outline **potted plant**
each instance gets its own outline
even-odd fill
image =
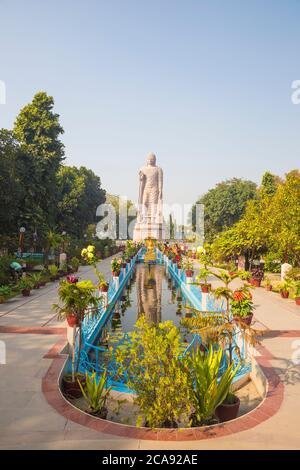
[[[42,275],[41,273],[35,273],[31,274],[31,276],[33,289],[39,289],[41,285]]]
[[[233,393],[229,392],[228,393],[225,399],[221,404],[216,407],[215,414],[216,416],[220,422],[225,422],[237,418],[240,406],[240,398]]]
[[[197,281],[199,281],[204,280],[204,284],[200,282],[201,291],[204,293],[208,293],[211,289],[211,284],[207,282],[207,279],[210,274],[211,274],[209,270],[204,267],[205,268],[200,268],[198,276],[196,277]]]
[[[63,389],[66,393],[75,397],[81,396],[81,391],[76,379],[78,374],[81,347],[82,343],[82,322],[87,314],[94,316],[98,314],[98,300],[95,295],[96,288],[91,281],[78,281],[78,278],[72,274],[60,282],[58,294],[61,305],[57,304],[53,304],[53,308],[58,314],[58,320],[66,319],[70,327],[73,327],[72,360],[72,374],[62,378]],[[76,358],[76,349],[77,351],[77,361]]]
[[[103,419],[107,419],[108,408],[107,410],[106,404],[112,387],[107,387],[107,374],[106,369],[99,379],[97,379],[96,371],[90,375],[86,372],[85,380],[83,384],[79,379],[78,382],[80,388],[84,399],[88,406],[87,413],[91,414]]]
[[[31,288],[32,290],[33,285],[31,277],[27,275],[23,275],[19,281],[18,284],[18,286],[21,291],[23,296],[26,297],[30,296]]]
[[[195,426],[211,424],[215,424],[214,416],[217,416],[220,421],[225,421],[222,411],[222,406],[228,399],[230,387],[234,377],[239,368],[239,363],[236,367],[232,362],[220,378],[219,372],[223,355],[222,347],[214,348],[211,343],[207,352],[203,351],[199,348],[193,352],[191,356],[187,358],[186,362],[190,375],[190,383],[195,384],[192,388],[192,400],[194,411],[191,417],[192,425]],[[238,405],[240,400],[236,396]],[[239,407],[235,413],[236,417]]]
[[[272,291],[273,287],[271,283],[271,281],[269,277],[267,276],[266,275],[264,285],[266,290],[268,291]]]
[[[219,312],[217,316],[215,311],[211,312],[205,312],[189,307],[189,309],[194,315],[189,318],[185,317],[180,323],[194,334],[198,334],[201,338],[203,346],[206,348],[211,345],[214,347],[218,344],[222,347],[224,353],[227,357],[227,364],[230,365],[234,364],[233,369],[239,365],[234,362],[234,352],[236,358],[241,356],[241,350],[235,339],[237,329],[237,325],[231,314],[230,307],[230,302],[233,298],[233,292],[228,286],[228,279],[229,275],[226,271],[224,275],[225,286],[217,288],[214,292],[215,298],[223,298],[226,302],[225,311]],[[238,397],[234,398],[228,391],[224,401],[220,404],[221,408],[216,413],[220,420],[224,420],[233,419],[237,417],[240,403]],[[241,337],[245,342],[253,346],[258,342],[256,338],[258,332],[244,322],[238,324]]]
[[[250,282],[253,286],[258,287],[260,287],[261,283],[262,280],[264,276],[264,272],[260,268],[256,268],[251,271],[251,277]]]
[[[190,278],[193,277],[194,273],[193,268],[193,264],[192,260],[188,257],[186,256],[183,261],[183,267],[185,271],[186,277]]]
[[[108,292],[109,287],[109,283],[103,278],[103,279],[99,281],[98,288],[99,286],[99,291],[103,293]]]
[[[282,298],[287,299],[289,298],[290,291],[293,286],[291,281],[287,280],[285,280],[278,284],[280,293]]]
[[[300,306],[300,281],[296,281],[294,284],[295,289],[295,293],[294,296],[296,305]]]
[[[48,266],[48,270],[50,274],[50,279],[53,283],[57,278],[58,274],[58,267],[54,264],[52,264]]]
[[[247,287],[243,287],[234,291],[230,304],[232,313],[234,320],[238,322],[241,321],[247,324],[247,325],[251,325],[253,315],[254,305],[253,307],[252,295]]]
[[[50,280],[49,273],[48,271],[44,269],[41,273],[40,287],[44,287],[49,280]]]
[[[248,271],[240,270],[242,271],[238,271],[238,273],[237,273],[239,278],[243,281],[245,281],[245,283],[249,283],[249,282],[251,278],[251,273]]]
[[[80,262],[78,258],[76,257],[72,257],[71,262],[71,266],[73,270],[73,272],[77,272],[79,268]]]
[[[6,302],[4,301],[12,294],[12,290],[10,286],[0,286],[0,303]]]
[[[111,266],[112,274],[114,277],[118,277],[120,274],[121,266],[122,264],[122,260],[118,258],[113,258],[111,262]]]

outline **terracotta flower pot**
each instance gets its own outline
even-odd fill
[[[272,285],[267,285],[266,287],[265,285],[265,289],[268,291],[272,291],[273,287]]]
[[[220,422],[225,422],[237,418],[240,405],[240,400],[237,396],[236,398],[236,402],[232,404],[222,404],[217,407],[215,411],[215,415],[216,415]]]
[[[102,410],[96,413],[93,412],[89,410],[87,410],[87,413],[92,414],[90,415],[95,416],[97,417],[105,420],[106,418],[107,420],[108,411],[107,407],[103,407],[105,408],[102,408]]]
[[[194,271],[192,270],[186,270],[185,274],[186,272],[186,277],[193,277]]]
[[[30,289],[24,289],[22,290],[22,294],[25,298],[26,297],[30,296]]]
[[[112,271],[112,276],[115,277],[119,277],[119,274],[121,273]]]
[[[289,295],[289,292],[287,291],[282,290],[281,292],[280,290],[281,297],[285,299],[288,299]]]
[[[233,317],[235,322],[238,323],[242,322],[243,323],[249,326],[251,325],[253,317],[253,314],[251,314],[245,317],[235,316]]]
[[[300,306],[300,297],[296,297],[295,300],[296,305]]]
[[[86,381],[85,377],[83,376],[78,376],[75,378],[75,382],[72,382],[71,378],[69,376],[65,376],[63,377],[62,378],[62,389],[65,395],[66,395],[71,398],[79,398],[83,395],[82,394],[80,387],[78,383],[77,378],[79,379],[82,386],[84,386]]]
[[[259,279],[251,279],[250,282],[250,284],[256,287],[260,287],[261,285],[261,280]]]
[[[109,285],[108,287],[108,285],[106,286],[99,287],[99,291],[102,292],[108,292]]]
[[[202,283],[201,288],[202,293],[209,293],[209,292],[211,289],[211,284],[203,284]]]
[[[68,315],[67,318],[67,322],[70,327],[74,327],[78,326],[77,317],[74,315]]]

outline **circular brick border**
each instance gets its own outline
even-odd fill
[[[64,398],[59,387],[59,379],[67,359],[66,355],[60,353],[66,339],[61,339],[45,356],[45,357],[54,359],[42,381],[42,391],[48,403],[59,413],[67,419],[97,431],[128,438],[147,440],[180,441],[200,440],[221,437],[250,429],[265,421],[274,415],[279,409],[282,403],[284,394],[284,386],[269,361],[274,358],[266,348],[261,345],[257,348],[261,355],[256,360],[266,378],[267,385],[266,396],[257,408],[242,416],[234,420],[224,423],[209,426],[179,429],[161,429],[139,428],[132,426],[113,422],[94,417],[76,408]]]

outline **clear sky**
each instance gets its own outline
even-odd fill
[[[165,201],[170,202],[193,202],[195,198],[221,180],[236,176],[259,181],[263,172],[269,170],[280,175],[299,166],[300,107],[291,103],[291,82],[300,78],[300,0],[94,0],[0,0],[0,80],[5,81],[7,92],[6,105],[0,105],[0,127],[10,128],[19,109],[30,101],[37,91],[44,90],[53,96],[65,133],[67,165],[83,165],[93,169],[101,178],[104,186],[110,193],[125,194],[137,200],[138,185],[137,171],[150,151],[155,152],[165,174]]]

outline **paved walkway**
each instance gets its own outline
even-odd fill
[[[257,305],[256,318],[268,330],[262,342],[263,346],[268,350],[272,366],[279,376],[284,388],[284,398],[281,406],[274,416],[252,428],[235,434],[208,440],[179,442],[151,441],[125,438],[98,432],[75,423],[57,413],[47,402],[41,390],[41,382],[52,362],[51,348],[60,341],[62,348],[64,341],[65,325],[57,321],[51,310],[51,304],[57,301],[57,283],[36,291],[28,299],[16,298],[0,306],[0,340],[6,344],[7,364],[0,366],[0,449],[161,449],[300,449],[300,366],[294,365],[291,357],[299,352],[300,360],[300,309],[293,301],[281,299],[278,294],[259,289],[254,290],[254,300]],[[92,270],[88,267],[80,267],[80,276],[93,278]],[[110,257],[101,263],[101,270],[108,276],[110,269]]]

